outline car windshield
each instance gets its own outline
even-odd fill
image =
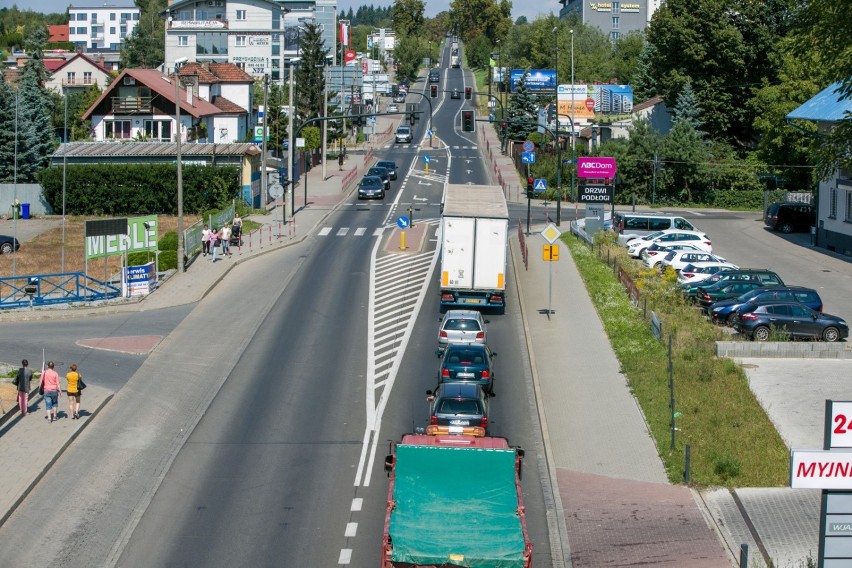
[[[397,133],[402,134],[408,134],[409,132],[409,128],[407,127],[400,127],[397,129]]]
[[[368,171],[369,174],[377,176],[382,176],[386,174],[386,170],[385,168],[381,168],[373,167],[375,168],[370,168]]]
[[[665,234],[663,231],[658,231],[654,233],[652,233],[642,238],[647,241],[652,241],[657,238]]]
[[[382,179],[376,176],[371,176],[362,178],[361,187],[380,187],[384,185]]]
[[[453,349],[448,354],[448,363],[453,364],[476,365],[481,365],[486,363],[485,358],[485,354],[482,350],[470,349]]]
[[[743,294],[736,299],[740,302],[745,302],[756,296],[765,292],[766,290],[757,289],[751,290]]]
[[[482,414],[478,401],[469,399],[465,400],[451,399],[444,399],[440,401],[437,412],[443,414],[458,414],[477,415]]]
[[[379,162],[376,166],[381,167],[388,169],[394,169],[396,165],[392,162]]]
[[[462,331],[479,331],[480,329],[479,323],[475,320],[471,319],[451,319],[446,322],[444,328],[445,330]]]

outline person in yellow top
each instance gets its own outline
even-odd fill
[[[77,365],[73,362],[70,366],[70,371],[66,375],[68,400],[69,400],[69,415],[71,415],[72,419],[79,419],[79,415],[81,395],[81,391],[79,387],[79,382],[82,377],[77,371]]]

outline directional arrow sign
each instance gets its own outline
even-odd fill
[[[533,152],[522,152],[522,163],[526,163],[528,164],[535,163],[536,159],[535,158],[535,153]]]
[[[418,185],[425,185],[430,186],[433,184],[430,182],[423,182],[422,180],[418,180]]]
[[[429,129],[427,131],[427,135],[431,138],[433,135],[433,130]]]
[[[424,163],[428,163],[427,164],[431,162],[431,158],[427,155],[424,155],[423,158]]]
[[[429,200],[426,198],[420,198],[415,195],[413,198],[414,201],[422,201],[424,202]]]
[[[405,216],[400,216],[397,220],[397,224],[400,229],[404,229],[408,227],[409,225],[409,219]]]

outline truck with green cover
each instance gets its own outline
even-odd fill
[[[439,435],[405,434],[401,441],[393,444],[384,465],[390,479],[383,537],[381,568],[531,568],[533,546],[528,536],[521,485],[521,466],[524,450],[510,446],[505,438],[458,435]]]

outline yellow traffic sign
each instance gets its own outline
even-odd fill
[[[543,261],[559,261],[559,245],[543,245],[542,255]]]
[[[558,240],[562,233],[553,223],[550,223],[540,234],[551,244],[555,243]]]

